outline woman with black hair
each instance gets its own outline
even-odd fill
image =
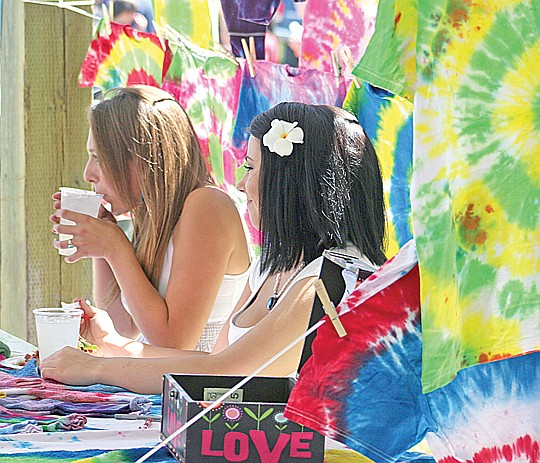
[[[237,187],[248,196],[247,206],[252,222],[259,225],[263,237],[261,257],[251,267],[249,281],[235,310],[221,332],[214,351],[210,353],[176,350],[147,345],[124,338],[116,333],[106,313],[80,302],[89,318],[82,324],[82,335],[100,347],[96,357],[68,347],[45,359],[42,365],[42,376],[71,384],[103,383],[117,385],[141,393],[159,393],[162,385],[161,376],[167,372],[203,374],[248,375],[303,333],[308,325],[314,294],[313,284],[319,274],[324,250],[337,248],[356,255],[374,269],[384,262],[385,218],[382,181],[377,156],[362,127],[354,117],[339,108],[298,103],[282,103],[256,117],[251,123],[246,164],[247,173]],[[286,375],[297,369],[302,348],[301,342],[264,370],[261,374],[274,376]],[[84,371],[77,367],[84,364]]]

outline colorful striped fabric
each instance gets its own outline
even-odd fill
[[[511,462],[538,463],[540,447],[540,352],[474,366],[461,371],[453,382],[425,395],[421,390],[422,359],[422,328],[420,316],[420,283],[414,243],[410,241],[399,253],[353,291],[338,310],[347,335],[340,339],[328,319],[319,329],[312,345],[312,355],[301,370],[299,379],[291,394],[285,412],[287,418],[318,431],[351,447],[378,463],[402,461],[406,451],[426,437],[434,457],[441,463],[468,462],[474,463]]]
[[[163,73],[170,59],[167,52],[163,50],[161,43],[155,35],[136,31],[130,26],[111,23],[111,35],[107,34],[103,19],[96,28],[95,36],[91,42],[85,58],[82,64],[78,83],[82,87],[98,87],[103,90],[135,84],[144,84],[161,87]]]
[[[412,189],[412,207],[422,283],[423,355],[423,388],[428,392],[448,383],[461,368],[540,350],[540,162],[540,106],[539,101],[540,75],[537,70],[540,53],[540,4],[532,0],[477,1],[473,3],[454,0],[380,0],[375,36],[355,71],[356,76],[414,100],[414,143]]]
[[[312,68],[330,72],[333,71],[331,52],[347,47],[350,49],[353,61],[356,64],[363,54],[374,31],[378,0],[342,0],[338,1],[318,0],[309,0],[306,5],[303,20],[303,27],[299,66],[305,68]]]
[[[169,25],[186,38],[193,43],[204,48],[209,48],[213,44],[212,31],[212,23],[208,0],[153,0],[154,16],[155,21],[161,25]]]
[[[386,252],[387,257],[391,257],[407,242],[412,238],[412,225],[410,195],[410,182],[412,173],[413,125],[412,117],[413,111],[413,105],[403,98],[396,96],[385,90],[374,87],[364,82],[358,87],[352,84],[342,107],[353,113],[364,128],[374,147],[379,158],[384,185],[385,198],[388,218],[388,246]]]

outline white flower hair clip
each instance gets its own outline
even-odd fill
[[[293,148],[293,143],[298,143],[302,144],[304,141],[304,133],[301,127],[297,127],[298,122],[291,123],[283,120],[274,119],[271,123],[271,128],[263,137],[263,143],[270,151],[275,153],[282,157],[291,155]]]

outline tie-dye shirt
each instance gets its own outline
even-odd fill
[[[258,24],[269,25],[279,5],[280,0],[259,0],[255,2],[251,0],[237,0],[238,8],[238,13],[237,15],[238,19],[251,22]]]
[[[412,173],[413,125],[412,117],[413,113],[413,105],[405,99],[394,95],[386,90],[380,89],[364,82],[357,86],[351,85],[343,105],[344,109],[353,113],[364,128],[374,147],[379,159],[383,180],[388,222],[388,246],[386,252],[387,257],[391,257],[407,242],[412,238],[410,191],[410,181]]]
[[[136,84],[144,84],[159,87],[162,82],[162,74],[170,59],[169,53],[163,49],[161,43],[155,35],[136,31],[130,26],[111,23],[111,35],[107,34],[103,19],[96,28],[95,36],[91,42],[80,71],[79,82],[80,87],[98,87],[104,90]]]
[[[239,168],[230,146],[234,122],[237,109],[241,78],[241,69],[237,63],[221,54],[186,45],[174,47],[172,60],[164,79],[162,88],[172,94],[183,107],[191,120],[201,145],[202,150],[217,185],[228,191],[245,171]]]
[[[336,2],[325,0],[309,0],[306,5],[303,21],[304,28],[302,35],[300,60],[299,67],[306,68],[312,68],[332,72],[333,68],[331,56],[331,51],[338,51],[347,46],[350,50],[353,64],[356,64],[363,54],[374,31],[378,0],[341,0]]]
[[[328,319],[318,330],[312,346],[313,354],[300,371],[299,379],[290,396],[285,412],[287,418],[342,442],[378,463],[404,462],[403,453],[426,437],[434,457],[441,463],[498,463],[537,462],[540,442],[540,389],[540,352],[474,366],[459,372],[455,380],[445,386],[426,394],[422,393],[420,377],[422,373],[422,326],[420,314],[420,282],[414,242],[412,241],[401,248],[399,253],[353,291],[338,309],[347,335],[341,339]]]
[[[373,39],[355,71],[358,77],[414,100],[414,147],[411,197],[422,284],[423,364],[422,380],[425,393],[450,382],[457,371],[468,366],[537,351],[540,346],[540,179],[540,112],[538,63],[540,59],[540,4],[532,0],[480,1],[472,3],[459,0],[381,0]]]
[[[161,25],[169,25],[192,43],[204,48],[209,48],[213,44],[212,25],[212,15],[209,8],[209,0],[153,0],[154,18],[157,23]]]
[[[321,104],[341,107],[347,92],[347,83],[342,77],[338,87],[333,74],[312,69],[308,70],[300,70],[286,65],[260,61],[254,62],[256,77],[250,77],[247,67],[244,69],[240,94],[238,113],[233,135],[233,141],[239,162],[243,162],[246,155],[247,143],[249,135],[247,130],[253,118],[257,115],[284,101],[299,102],[309,104]]]

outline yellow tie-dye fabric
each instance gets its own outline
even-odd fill
[[[208,49],[212,46],[213,42],[212,37],[212,23],[208,0],[153,0],[154,18],[157,23],[161,25],[168,25],[186,37],[190,42],[203,48]]]
[[[540,3],[533,0],[470,1],[466,0],[381,0],[374,38],[355,72],[356,76],[414,99],[414,149],[411,193],[414,233],[417,243],[422,284],[423,384],[425,393],[450,382],[460,368],[539,350],[540,346],[540,72]],[[416,67],[410,65],[409,54],[398,55],[400,49],[414,50]],[[390,38],[385,50],[383,37]]]

